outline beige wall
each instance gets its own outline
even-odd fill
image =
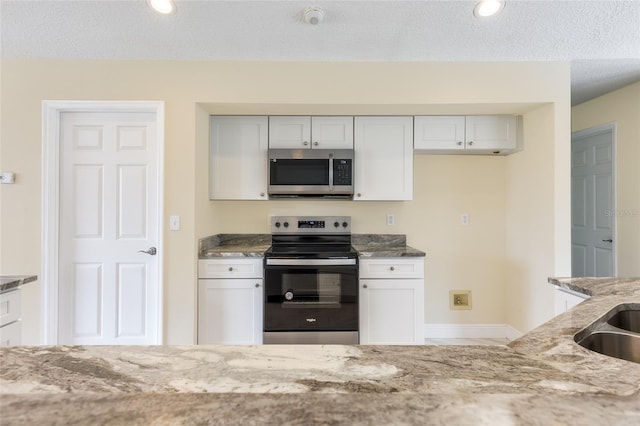
[[[525,117],[525,152],[507,157],[506,252],[507,266],[505,292],[507,322],[518,330],[527,331],[541,324],[553,316],[553,288],[546,282],[551,270],[558,276],[570,276],[570,260],[556,262],[556,258],[565,254],[555,253],[554,216],[547,203],[553,203],[556,189],[564,191],[555,181],[559,181],[568,186],[569,175],[560,175],[554,171],[554,124],[554,105],[546,105],[528,113]],[[569,220],[566,203],[560,206]],[[557,235],[567,243],[566,235]],[[568,128],[564,129],[568,137]]]
[[[302,63],[2,60],[1,168],[17,172],[17,184],[1,187],[2,214],[0,225],[0,273],[41,273],[40,222],[41,100],[164,100],[166,123],[165,170],[165,217],[176,213],[182,217],[181,231],[165,231],[165,341],[170,344],[192,344],[195,339],[197,238],[220,232],[267,232],[267,216],[282,213],[321,213],[352,214],[355,233],[406,232],[409,244],[426,251],[426,323],[512,323],[523,332],[549,315],[552,304],[545,277],[562,274],[568,258],[568,182],[560,170],[569,146],[569,66],[565,63]],[[511,157],[416,156],[414,200],[409,202],[212,202],[207,199],[207,130],[209,113],[368,114],[408,114],[522,113],[525,117],[525,150]],[[472,289],[474,310],[454,313],[448,310],[448,289]],[[533,319],[524,319],[530,299],[506,300],[516,278],[518,291],[536,294]],[[543,180],[543,188],[532,192],[525,201],[519,192],[535,187],[526,181],[528,173]],[[383,221],[386,213],[396,214],[397,225],[388,229]],[[512,264],[522,262],[529,273],[514,276]],[[39,312],[30,312],[30,330],[38,330]],[[461,212],[469,213],[472,223],[465,228],[458,223]],[[528,202],[537,205],[535,214],[520,216]],[[24,339],[28,343],[39,343],[40,336],[35,331]],[[529,229],[539,229],[534,244],[520,238],[531,237]],[[507,254],[519,243],[516,257]]]
[[[615,207],[616,211],[617,229],[615,240],[617,255],[617,276],[636,277],[640,276],[640,81],[618,90],[576,106],[572,110],[572,131],[575,132],[602,125],[614,123],[616,127],[616,202]]]

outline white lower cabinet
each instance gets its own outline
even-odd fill
[[[359,302],[360,344],[381,345],[419,345],[424,343],[424,260],[420,258],[404,259],[396,258],[360,260]]]
[[[21,344],[21,290],[18,288],[0,294],[0,346],[13,346]]]
[[[262,259],[208,259],[199,261],[198,300],[198,344],[218,344],[243,345],[262,344],[263,324],[263,297]],[[233,276],[239,268],[244,271],[239,277]]]
[[[576,292],[566,289],[560,288],[556,288],[555,293],[555,315],[561,314],[567,311],[585,300],[589,298],[589,296]]]

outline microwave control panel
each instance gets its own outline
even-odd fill
[[[333,162],[333,185],[352,185],[352,159],[334,159]]]

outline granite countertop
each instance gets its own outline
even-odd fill
[[[357,252],[360,258],[375,258],[398,257],[424,257],[426,253],[406,245],[406,236],[402,234],[352,234],[352,245]]]
[[[293,345],[233,346],[182,346],[133,347],[98,346],[16,347],[0,349],[0,411],[7,424],[228,424],[443,424],[467,425],[524,424],[540,425],[555,424],[638,424],[640,420],[640,364],[609,357],[586,350],[573,342],[573,334],[619,303],[640,301],[640,279],[551,279],[552,284],[591,294],[591,298],[506,346],[349,346],[337,345],[297,346]]]
[[[271,245],[271,234],[217,234],[199,240],[199,259],[226,257],[246,257],[259,258],[263,257],[265,252]]]
[[[265,252],[271,245],[271,234],[217,234],[199,240],[199,259],[227,257],[246,257],[255,258],[263,257]],[[361,258],[408,257],[424,257],[426,253],[406,245],[406,236],[401,234],[352,234],[352,245]]]
[[[37,280],[37,275],[0,275],[0,293],[17,288],[23,285]]]

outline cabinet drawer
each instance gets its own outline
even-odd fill
[[[238,259],[203,259],[199,260],[198,273],[198,278],[262,278],[263,274],[263,258],[251,259],[236,258]]]
[[[15,346],[21,344],[21,321],[15,321],[10,324],[0,327],[0,346]]]
[[[21,293],[20,289],[16,289],[0,295],[0,326],[10,323],[19,319],[21,315]]]
[[[399,258],[385,258],[383,259],[370,259],[360,260],[359,265],[359,272],[360,278],[378,278],[382,279],[391,278],[424,278],[424,260],[420,258],[405,259]]]

